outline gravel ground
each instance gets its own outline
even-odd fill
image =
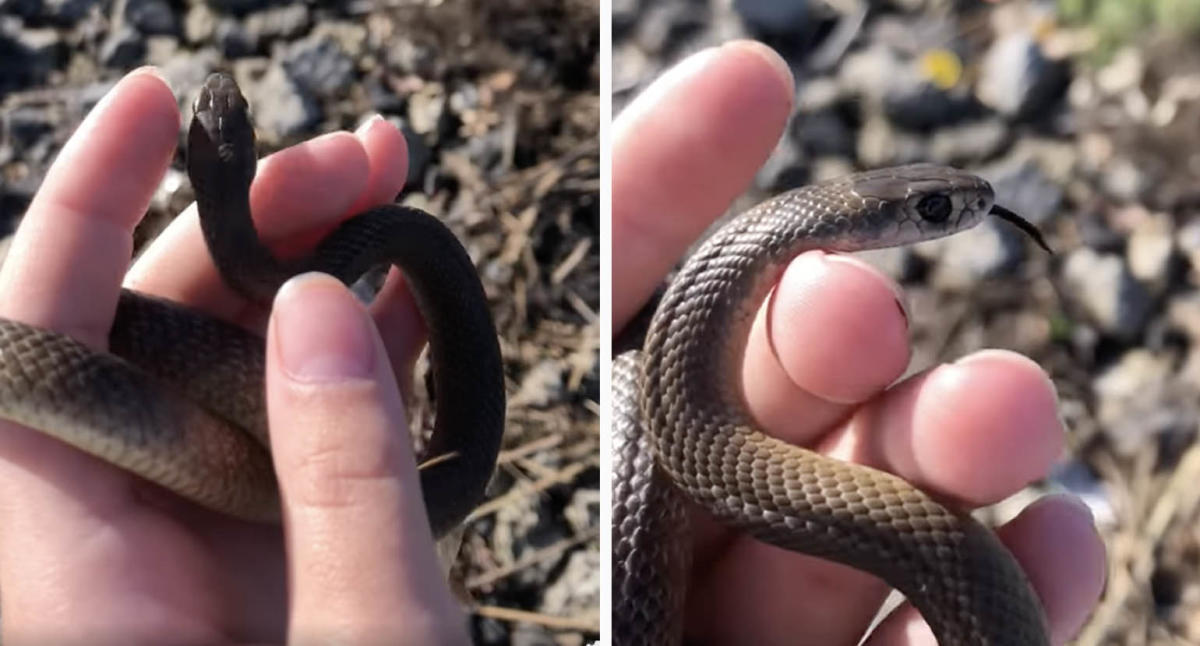
[[[125,71],[146,63],[157,65],[185,109],[207,72],[231,69],[252,104],[262,155],[322,132],[351,128],[378,112],[404,130],[412,154],[408,187],[399,200],[437,213],[461,236],[480,269],[502,339],[509,398],[508,429],[490,499],[465,528],[452,577],[459,594],[472,609],[477,644],[580,644],[597,636],[599,579],[598,409],[599,215],[598,3],[594,0],[498,0],[295,2],[252,0],[0,0],[0,235],[13,230],[57,151],[85,114]],[[138,234],[140,244],[150,239],[193,198],[179,158],[164,181]],[[416,415],[429,418],[428,406],[416,406]]]
[[[1039,492],[1069,490],[1087,501],[1109,546],[1109,580],[1102,602],[1075,644],[1200,644],[1200,456],[1196,434],[1200,411],[1200,131],[1200,46],[1170,31],[1112,23],[1114,11],[1134,10],[1134,3],[886,1],[620,0],[614,2],[614,113],[667,66],[693,51],[734,37],[757,37],[785,55],[800,80],[796,112],[787,133],[745,197],[730,209],[734,213],[781,189],[856,169],[929,160],[974,169],[997,186],[998,201],[1041,226],[1057,253],[1048,257],[1010,228],[988,224],[951,239],[867,256],[906,286],[913,316],[913,372],[984,347],[1009,348],[1031,356],[1050,373],[1059,391],[1070,449],[1050,478],[991,511],[994,518],[1007,519]],[[1058,8],[1067,5],[1106,5],[1108,24],[1065,20]],[[1163,3],[1149,7],[1200,11],[1198,2]]]

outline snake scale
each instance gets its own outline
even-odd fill
[[[863,466],[842,462],[768,436],[757,428],[743,402],[740,365],[753,318],[791,258],[809,249],[845,252],[902,245],[957,233],[976,225],[989,213],[1013,223],[1047,246],[1035,227],[994,202],[993,188],[981,178],[952,168],[919,164],[864,172],[787,191],[735,217],[716,232],[684,263],[658,303],[641,350],[620,355],[613,366],[613,645],[618,646],[677,644],[682,640],[682,613],[690,559],[685,499],[692,500],[721,522],[776,546],[838,562],[876,575],[906,595],[930,625],[941,646],[1036,646],[1049,644],[1045,613],[1019,565],[993,533],[963,513],[952,510],[897,476]]]
[[[0,417],[32,427],[212,509],[252,521],[276,522],[280,516],[278,488],[270,457],[264,396],[264,339],[245,329],[178,304],[123,289],[109,337],[109,353],[98,351],[61,334],[9,320],[0,320]],[[304,259],[278,261],[257,237],[250,211],[249,188],[256,170],[255,138],[246,100],[231,77],[217,72],[207,78],[195,102],[187,139],[187,165],[206,242],[224,282],[251,301],[269,307],[277,289],[292,275],[319,270],[349,283],[376,266],[390,262],[402,270],[428,329],[437,417],[425,453],[436,458],[421,468],[421,485],[432,530],[439,536],[459,523],[481,500],[495,464],[504,425],[505,399],[500,347],[484,291],[470,258],[453,233],[433,216],[415,208],[391,204],[371,208],[343,222]]]

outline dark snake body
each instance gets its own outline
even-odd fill
[[[264,396],[264,341],[245,329],[174,303],[123,289],[109,340],[111,354],[98,352],[64,335],[0,318],[0,417],[30,426],[161,485],[201,505],[248,520],[273,521],[279,518],[278,489],[270,457]],[[200,220],[210,252],[225,282],[252,301],[269,307],[277,289],[292,275],[319,270],[349,283],[380,263],[392,263],[402,270],[428,329],[436,399],[436,422],[425,453],[436,459],[421,469],[421,485],[433,532],[439,536],[459,523],[481,500],[495,465],[504,424],[505,402],[501,355],[486,297],[471,260],[453,233],[434,217],[417,209],[395,205],[371,208],[339,225],[308,257],[292,263],[279,263],[258,239],[249,211],[249,188],[256,169],[255,140],[245,100],[231,77],[216,73],[208,78],[197,100],[188,139],[188,171],[196,191]]]
[[[1019,565],[995,536],[964,513],[954,511],[893,474],[836,460],[763,434],[745,409],[740,378],[742,356],[754,316],[791,258],[806,250],[850,251],[899,245],[952,234],[975,225],[989,212],[1036,232],[1012,213],[993,204],[993,189],[979,178],[954,169],[922,164],[863,173],[789,191],[737,216],[705,242],[680,270],[659,303],[641,351],[622,355],[614,365],[613,625],[615,646],[679,643],[690,558],[684,497],[696,502],[721,522],[777,546],[834,561],[874,574],[905,594],[930,625],[942,646],[1036,646],[1049,644],[1045,613]]]

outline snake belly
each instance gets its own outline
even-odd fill
[[[689,552],[685,519],[676,496],[691,499],[724,524],[776,546],[838,562],[875,575],[907,596],[931,627],[941,646],[1037,646],[1050,644],[1044,611],[1020,566],[993,533],[967,515],[948,508],[894,474],[834,459],[772,438],[758,429],[744,405],[738,374],[754,315],[791,259],[809,249],[843,252],[902,245],[952,234],[974,226],[989,212],[1032,232],[1032,226],[995,204],[992,188],[984,180],[953,168],[921,164],[859,173],[785,192],[732,219],[712,236],[684,264],[660,300],[641,350],[622,355],[614,365],[614,510],[613,527],[614,645],[679,644]]]
[[[50,435],[209,508],[246,520],[272,522],[280,518],[278,488],[270,457],[264,394],[264,339],[246,330],[186,306],[122,289],[109,339],[109,352],[98,351],[59,333],[0,318],[0,416]],[[208,76],[195,103],[187,143],[188,173],[196,192],[198,212],[208,248],[224,281],[252,302],[269,307],[276,291],[291,275],[318,270],[350,283],[379,264],[390,263],[402,270],[427,327],[436,400],[436,420],[424,454],[438,459],[420,469],[421,484],[431,528],[439,536],[458,524],[479,503],[493,471],[504,425],[505,405],[502,359],[485,292],[468,254],[452,232],[431,214],[394,204],[371,208],[341,223],[308,257],[284,263],[276,259],[257,236],[249,208],[249,188],[257,166],[254,133],[245,99],[231,77],[218,73]]]

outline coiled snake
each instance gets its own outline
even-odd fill
[[[247,330],[174,303],[123,289],[109,339],[110,353],[98,352],[66,336],[9,320],[0,320],[0,417],[30,426],[165,487],[201,505],[248,520],[273,521],[280,517],[278,490],[270,457],[264,397],[264,341]],[[203,234],[224,282],[251,300],[269,307],[275,292],[291,275],[320,270],[349,283],[380,263],[393,263],[403,271],[428,329],[436,400],[436,422],[425,453],[437,458],[421,468],[421,485],[433,532],[439,536],[460,522],[480,501],[495,464],[504,424],[505,404],[500,349],[484,291],[469,256],[451,231],[430,214],[394,204],[371,208],[339,225],[307,258],[285,263],[276,260],[258,238],[250,215],[249,188],[256,170],[255,138],[245,99],[230,76],[215,73],[207,79],[195,103],[187,141],[188,173],[194,185]]]
[[[989,213],[1016,224],[1045,246],[1035,227],[995,203],[992,187],[982,179],[952,168],[921,164],[855,174],[783,193],[732,219],[692,254],[669,285],[654,314],[641,351],[624,354],[614,364],[613,620],[614,646],[679,644],[686,577],[690,562],[685,497],[698,503],[718,520],[776,546],[836,561],[874,574],[905,594],[929,623],[942,646],[1035,646],[1049,643],[1044,611],[1018,564],[996,537],[968,516],[949,509],[893,474],[839,461],[773,438],[757,429],[742,400],[740,379],[742,355],[755,314],[789,261],[804,250],[852,251],[901,245],[952,234],[976,225]]]

